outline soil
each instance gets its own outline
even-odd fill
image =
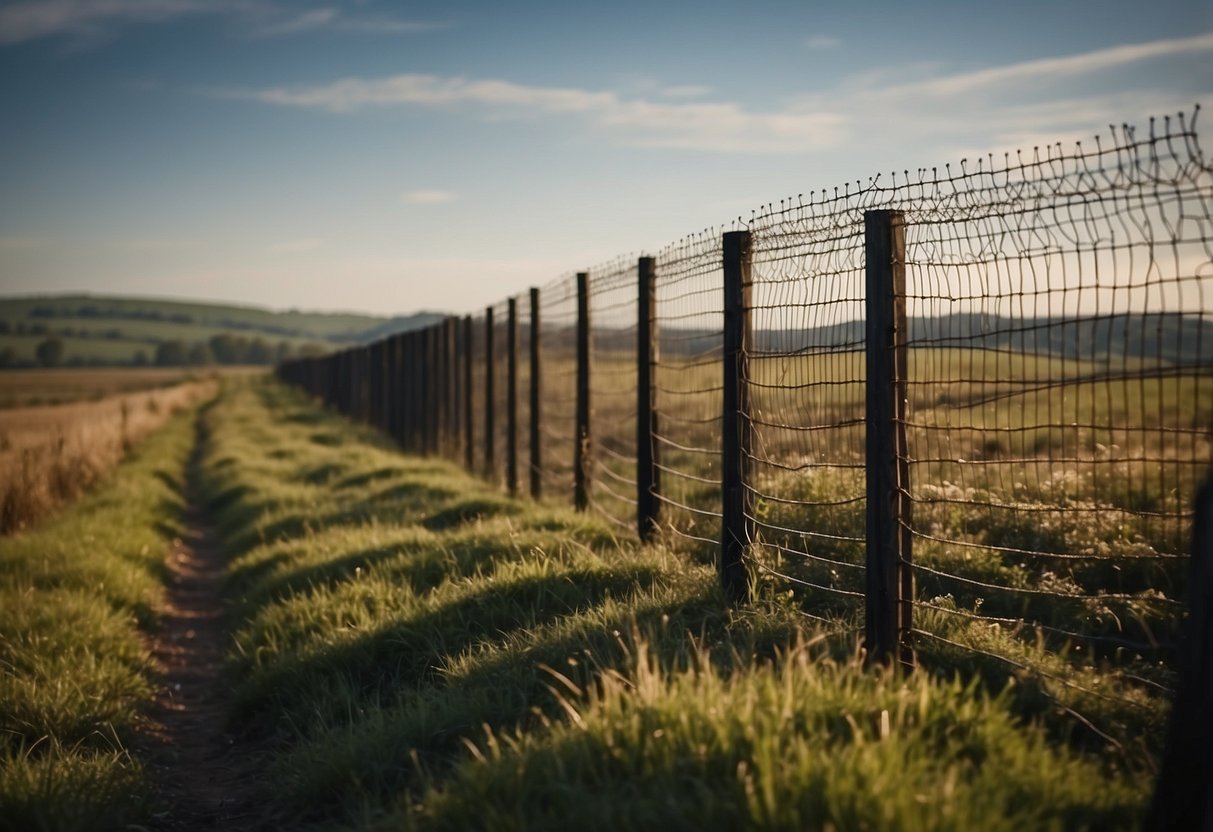
[[[152,639],[151,650],[161,673],[160,687],[144,727],[150,762],[162,799],[152,827],[159,830],[218,829],[241,831],[270,827],[254,795],[256,750],[227,729],[226,719],[231,692],[223,673],[224,657],[229,644],[229,619],[222,592],[227,560],[198,494],[199,467],[205,432],[200,421],[197,443],[187,477],[186,534],[173,544],[166,563],[169,575],[160,629]]]

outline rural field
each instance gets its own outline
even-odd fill
[[[384,436],[329,412],[269,377],[227,377],[214,396],[174,414],[94,491],[48,521],[0,541],[0,667],[4,728],[0,815],[16,829],[148,828],[470,829],[617,828],[922,829],[1133,829],[1140,825],[1157,771],[1168,700],[1128,684],[1124,661],[1073,664],[1042,636],[1032,647],[1010,631],[945,631],[983,651],[937,649],[908,677],[864,667],[846,607],[826,626],[803,615],[803,601],[767,581],[751,605],[726,603],[710,555],[675,537],[643,547],[604,518],[513,498],[441,459],[404,456]],[[1096,716],[1112,728],[1094,733],[1074,716],[1092,713],[1092,700],[1049,688],[1051,675],[1080,675],[1084,688],[1118,693]],[[1175,620],[1169,610],[1140,609],[1142,627]],[[986,658],[1001,650],[1019,657],[1020,671]]]
[[[213,396],[218,384],[215,376],[158,370],[115,370],[109,371],[47,370],[0,372],[0,457],[0,534],[24,528],[92,487],[134,447],[182,409],[192,409],[198,402]]]

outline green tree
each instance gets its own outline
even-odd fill
[[[165,341],[157,345],[155,363],[160,366],[181,366],[185,364],[188,356],[188,348],[184,341],[179,340]]]
[[[63,358],[64,350],[64,345],[61,339],[54,337],[49,337],[40,342],[36,348],[35,353],[36,358],[39,364],[44,367],[53,367],[60,364]]]

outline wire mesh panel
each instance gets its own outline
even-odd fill
[[[637,300],[637,257],[624,256],[590,270],[590,304],[592,311],[591,347],[592,359],[591,388],[593,455],[591,505],[615,524],[627,530],[635,529],[636,506]]]
[[[472,420],[472,466],[474,471],[484,474],[489,470],[486,464],[486,375],[491,366],[486,361],[486,317],[483,312],[472,318],[472,370],[470,395]]]
[[[507,340],[508,336],[508,300],[503,300],[493,305],[493,326],[494,338],[489,362],[493,373],[493,422],[494,436],[492,461],[486,460],[489,480],[500,487],[506,482],[506,463],[509,435],[508,409],[509,405]]]
[[[542,443],[543,485],[545,497],[565,505],[572,505],[574,483],[573,466],[576,438],[576,353],[577,285],[574,277],[568,276],[541,288],[540,307],[541,337],[542,408],[540,438]]]
[[[751,466],[756,544],[749,549],[752,562],[762,575],[790,581],[800,589],[802,606],[811,617],[833,618],[859,607],[863,601],[865,544],[864,407],[864,208],[872,196],[870,190],[772,206],[752,220],[752,351],[749,357],[751,414],[753,429]]]
[[[1040,149],[1031,156],[982,161],[955,174],[924,173],[891,195],[904,206],[910,336],[907,417],[917,606],[913,616],[925,650],[979,650],[1040,673],[1050,694],[1075,708],[1099,707],[1101,729],[1114,732],[1122,709],[1134,710],[1172,684],[1167,659],[1178,635],[1192,498],[1209,462],[1213,407],[1213,220],[1209,213],[1213,179],[1200,154],[1189,122],[1167,123],[1167,132],[1139,139],[1128,129],[1090,147]]]
[[[663,523],[674,535],[710,546],[719,544],[721,507],[721,448],[723,302],[722,235],[715,230],[708,230],[664,248],[657,256],[656,280],[659,357],[654,373],[659,427],[656,435],[662,478],[661,492]]]

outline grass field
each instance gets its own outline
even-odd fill
[[[23,529],[92,487],[131,450],[177,412],[213,395],[217,386],[216,377],[195,377],[178,374],[76,371],[16,372],[0,373],[0,394],[12,401],[34,401],[78,395],[66,404],[36,405],[0,409],[0,535]],[[142,387],[160,380],[167,385],[147,390]],[[140,392],[106,392],[133,388]]]
[[[154,798],[141,761],[131,748],[140,712],[152,694],[154,678],[143,634],[155,621],[168,542],[179,533],[184,464],[194,442],[191,415],[183,411],[137,448],[101,489],[75,503],[51,521],[16,537],[0,538],[0,827],[16,830],[81,830],[120,829],[146,821]]]
[[[1126,716],[1145,741],[1119,750],[1091,740],[1064,712],[1043,704],[1033,679],[990,670],[971,654],[943,655],[907,680],[866,672],[856,663],[854,637],[821,638],[782,593],[765,595],[751,608],[732,610],[721,599],[710,564],[663,547],[638,548],[591,518],[507,498],[442,462],[400,457],[381,441],[270,383],[233,385],[210,416],[214,441],[206,462],[208,493],[233,556],[231,590],[242,602],[231,667],[237,690],[234,725],[276,748],[266,766],[265,799],[285,825],[309,823],[319,828],[767,828],[1134,828],[1150,789],[1156,722],[1133,712]]]

